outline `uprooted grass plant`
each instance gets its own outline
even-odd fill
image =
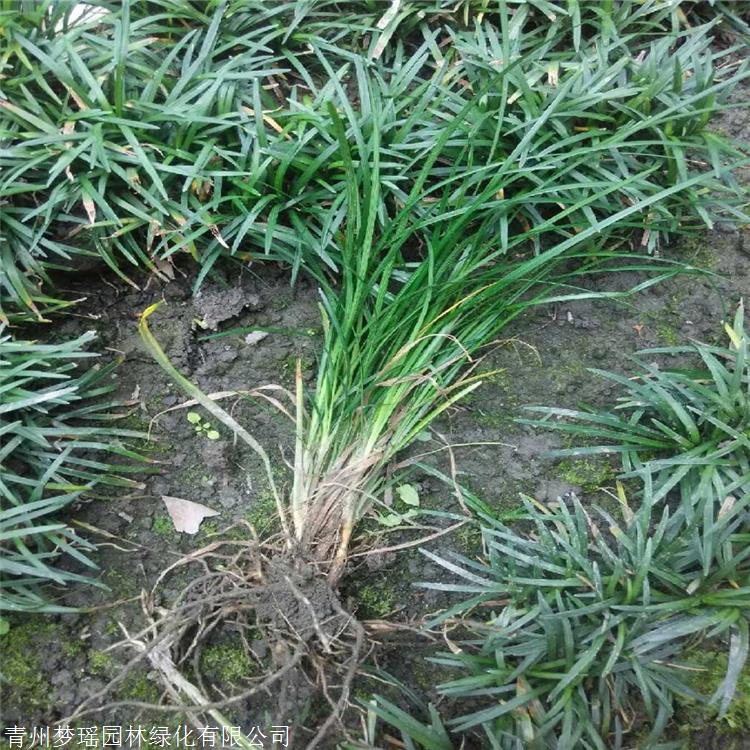
[[[165,617],[157,605],[162,578],[144,604],[151,625],[128,641],[159,670],[175,699],[191,701],[174,709],[217,716],[224,707],[256,695],[273,685],[288,716],[303,686],[322,688],[331,712],[307,742],[314,748],[339,720],[364,646],[361,626],[343,609],[336,592],[355,526],[379,501],[389,462],[451,404],[481,384],[476,358],[521,311],[550,300],[598,296],[576,286],[581,276],[611,266],[615,257],[632,269],[658,269],[663,277],[679,271],[675,264],[637,259],[627,251],[628,232],[637,220],[648,222],[649,209],[699,184],[703,176],[658,175],[660,186],[650,165],[620,171],[617,159],[606,156],[623,143],[616,132],[599,134],[602,174],[568,201],[527,229],[510,236],[507,249],[498,240],[498,216],[504,212],[502,195],[518,176],[520,158],[545,123],[552,120],[569,87],[552,95],[535,128],[528,130],[510,153],[482,166],[466,163],[474,149],[463,128],[474,116],[489,121],[481,96],[470,102],[441,129],[399,210],[389,222],[379,223],[383,150],[377,115],[382,112],[378,86],[360,86],[360,107],[370,113],[369,128],[358,132],[356,159],[344,118],[330,104],[328,111],[329,135],[336,139],[346,177],[345,210],[339,241],[341,275],[331,282],[319,277],[324,338],[315,391],[305,394],[298,370],[295,393],[289,394],[296,431],[293,486],[289,498],[280,496],[267,455],[248,430],[174,368],[149,330],[148,321],[158,304],[143,312],[140,329],[146,345],[175,383],[263,458],[284,533],[270,540],[217,542],[189,556],[165,573],[189,563],[203,565],[205,573],[183,590]],[[268,673],[238,695],[216,701],[186,679],[179,666],[200,652],[201,634],[230,618],[239,628],[254,627],[273,644]],[[575,179],[575,167],[592,157],[571,147],[574,141],[554,144],[572,159],[546,162],[544,173],[551,186]],[[641,186],[637,197],[598,217],[585,209],[632,185]],[[567,224],[571,215],[589,216],[590,224],[573,232]],[[549,245],[534,253],[532,239],[547,229]],[[439,181],[430,182],[447,149],[451,154]],[[498,139],[507,125],[501,109],[493,121]],[[428,215],[414,209],[426,197],[434,203]],[[190,646],[183,652],[179,647],[189,633]],[[659,279],[653,274],[642,288]],[[544,185],[530,194],[545,194]]]

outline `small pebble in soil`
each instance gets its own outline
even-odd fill
[[[266,639],[256,639],[251,642],[250,647],[255,656],[259,659],[264,659],[268,653],[268,645]]]

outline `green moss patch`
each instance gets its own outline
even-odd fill
[[[719,716],[718,705],[701,703],[691,699],[680,699],[678,714],[681,735],[692,737],[692,743],[688,746],[697,750],[700,746],[700,736],[707,730],[719,731],[725,743],[721,747],[727,750],[742,747],[738,742],[750,736],[750,670],[746,666],[738,680],[734,699],[723,717]],[[685,680],[695,691],[708,698],[712,696],[724,678],[727,667],[727,652],[703,650],[697,648],[687,655],[686,663],[696,670]]]
[[[0,673],[3,679],[0,685],[4,715],[9,715],[16,712],[26,715],[35,710],[46,710],[51,704],[51,696],[48,683],[43,671],[39,655],[54,645],[59,647],[61,633],[58,625],[28,621],[17,623],[12,622],[9,631],[0,638]]]
[[[112,658],[109,653],[98,651],[92,651],[88,657],[88,669],[92,674],[103,675],[108,674],[112,666]]]
[[[152,531],[159,536],[166,538],[171,538],[176,534],[174,525],[170,518],[165,515],[159,514],[154,516],[152,524]]]
[[[572,459],[561,461],[558,465],[559,476],[563,481],[581,488],[586,491],[594,491],[613,481],[615,474],[614,470],[609,460],[603,457]]]
[[[217,644],[208,646],[201,652],[200,666],[205,677],[212,681],[224,683],[236,683],[255,673],[256,667],[241,645]]]
[[[369,584],[362,587],[356,592],[355,597],[358,605],[357,612],[360,619],[379,619],[384,617],[394,608],[395,602],[395,592],[384,584]]]

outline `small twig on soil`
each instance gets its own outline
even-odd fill
[[[349,554],[348,559],[352,558],[387,553],[425,544],[425,543],[452,532],[465,525],[469,521],[461,521],[444,529],[442,529],[430,535],[415,540],[386,547],[378,548]]]
[[[394,622],[383,620],[368,620],[361,623],[368,632],[381,633],[405,631],[416,634],[432,642],[439,640],[434,634],[423,629],[423,623],[420,621],[418,625],[412,625],[408,623],[400,622]]]
[[[82,608],[81,607],[80,612],[90,613],[115,608],[124,604],[128,604],[134,602],[139,601],[141,597],[139,595],[99,605]]]
[[[446,444],[441,447],[412,456],[394,465],[393,470],[399,470],[413,465],[422,459],[431,455],[444,451],[449,448]],[[514,444],[506,443],[499,441],[472,441],[474,442],[456,443],[449,444],[451,448],[494,446],[499,446],[511,448],[517,450],[518,446]]]
[[[460,485],[457,480],[457,467],[455,457],[455,455],[449,442],[441,433],[435,431],[435,433],[444,443],[448,451],[450,466],[450,474],[454,490],[454,494],[464,514],[470,517],[473,515],[466,505]]]
[[[148,645],[128,636],[127,643],[139,651],[139,655],[125,666],[121,673],[121,679],[115,678],[104,688],[93,695],[70,716],[57,723],[65,724],[80,716],[98,712],[104,712],[117,707],[128,706],[169,713],[191,712],[215,710],[240,702],[268,688],[299,664],[305,653],[301,643],[284,665],[260,682],[240,693],[220,701],[209,701],[190,683],[183,677],[173,682],[171,678],[180,673],[167,653],[168,647],[157,642]],[[87,704],[105,695],[130,672],[131,667],[142,661],[144,657],[168,680],[169,684],[183,692],[186,687],[188,697],[201,698],[193,703],[164,705],[132,700],[114,701],[95,708],[83,708]]]

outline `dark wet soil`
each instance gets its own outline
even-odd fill
[[[184,397],[146,351],[137,332],[137,314],[160,299],[164,303],[151,319],[153,332],[175,365],[207,393],[230,392],[222,401],[270,452],[280,484],[289,483],[292,436],[291,422],[269,405],[240,393],[271,382],[292,387],[296,359],[301,357],[306,384],[312,385],[320,339],[316,289],[304,279],[291,289],[285,269],[254,265],[226,283],[206,282],[198,296],[191,295],[191,279],[179,276],[165,285],[153,278],[138,292],[107,275],[68,280],[71,293],[88,299],[49,331],[50,338],[66,338],[89,328],[97,330],[102,354],[124,359],[117,372],[119,397],[137,402],[126,421],[130,427],[152,431],[157,472],[143,477],[144,490],[111,494],[75,507],[70,517],[85,525],[86,536],[99,544],[97,577],[108,589],[81,587],[61,594],[64,603],[90,611],[50,618],[12,617],[10,632],[0,638],[0,664],[10,684],[3,685],[1,727],[47,725],[68,715],[84,699],[101,689],[131,655],[122,650],[105,651],[122,637],[121,625],[132,633],[142,625],[138,595],[152,585],[158,573],[180,555],[203,546],[234,521],[249,520],[262,532],[272,525],[273,505],[259,462],[218,424],[219,440],[210,440],[188,421]],[[613,397],[613,385],[592,375],[587,368],[629,371],[629,355],[642,348],[722,338],[721,321],[729,317],[740,298],[750,293],[750,233],[720,228],[662,251],[709,273],[677,276],[621,303],[584,301],[542,307],[516,320],[481,365],[488,374],[485,385],[435,423],[431,440],[418,443],[411,451],[444,473],[451,473],[443,438],[454,446],[458,481],[500,511],[517,508],[519,492],[549,501],[570,490],[591,503],[612,487],[616,465],[601,461],[555,461],[546,452],[562,445],[559,436],[516,424],[527,403],[574,408],[584,404],[607,405]],[[354,558],[342,586],[342,599],[365,620],[389,619],[409,626],[446,603],[438,592],[413,587],[413,582],[445,578],[444,572],[415,549]],[[436,647],[407,627],[399,631],[374,630],[370,663],[393,673],[433,701],[439,673],[422,658]],[[196,501],[219,511],[195,536],[175,532],[162,501],[163,494]],[[419,489],[422,507],[461,513],[451,487],[418,470],[406,478]],[[693,748],[749,748],[744,731],[707,723],[693,738]],[[122,706],[113,714],[87,716],[89,723],[180,723],[185,717],[145,713]],[[115,697],[153,702],[162,694],[145,667],[127,679]],[[432,550],[476,554],[476,532],[467,527],[426,545]],[[236,655],[222,634],[216,639],[228,663],[215,665],[214,684],[228,693],[237,682]],[[363,545],[385,546],[419,538],[421,531],[389,537],[373,522]],[[646,278],[629,272],[599,277],[597,290],[623,290]],[[737,137],[750,141],[745,110],[725,114],[721,127]],[[246,708],[235,720],[246,727],[266,720]],[[384,686],[364,681],[353,692],[356,699]],[[239,326],[249,330],[208,341],[205,336]],[[696,723],[678,715],[676,727]],[[289,717],[270,716],[273,724],[284,724]],[[305,707],[314,725],[316,705]]]

